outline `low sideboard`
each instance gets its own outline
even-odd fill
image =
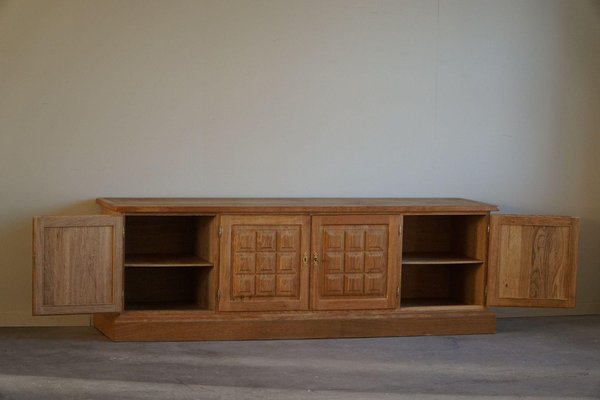
[[[575,307],[578,231],[578,218],[566,217],[497,214],[497,206],[465,199],[434,198],[98,198],[102,215],[34,217],[33,235],[33,314],[93,314],[93,325],[113,341],[160,341],[362,337],[494,333],[497,319],[489,306]]]

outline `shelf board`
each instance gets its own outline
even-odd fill
[[[126,255],[124,265],[126,267],[212,267],[213,263],[207,260],[197,256],[171,255]]]
[[[431,265],[454,264],[479,264],[483,262],[482,260],[470,257],[448,253],[404,253],[402,257],[402,265]]]
[[[412,299],[403,298],[400,302],[400,308],[425,307],[434,307],[461,306],[465,306],[470,305],[450,298],[410,298]]]
[[[125,311],[134,311],[141,310],[145,311],[150,310],[200,310],[202,309],[196,304],[189,302],[125,302]]]

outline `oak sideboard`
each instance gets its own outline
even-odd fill
[[[465,199],[430,198],[98,198],[102,215],[34,217],[33,236],[33,314],[38,315],[67,314],[93,314],[93,325],[113,341],[153,341],[360,337],[494,333],[497,319],[488,306],[575,307],[579,219],[568,217],[496,214],[497,206]]]

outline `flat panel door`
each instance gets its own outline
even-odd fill
[[[33,314],[40,315],[116,312],[122,311],[123,258],[123,217],[102,215],[98,216],[41,217],[34,217],[33,244],[34,263],[33,268]]]
[[[494,306],[555,307],[575,307],[575,301],[579,222],[577,218],[562,217],[503,215],[493,215],[491,221],[487,304]]]
[[[399,231],[400,216],[375,215],[377,216],[315,216],[312,220],[312,259],[311,292],[312,308],[322,310],[378,309],[393,308],[397,305],[398,271],[398,261],[401,243]]]
[[[304,310],[308,309],[308,257],[310,233],[309,216],[223,216],[221,220],[222,234],[220,245],[221,255],[220,272],[219,311],[255,311]]]

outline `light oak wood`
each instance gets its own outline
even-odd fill
[[[402,264],[409,265],[452,265],[475,264],[481,264],[484,260],[463,255],[459,255],[451,253],[405,253],[402,257]]]
[[[213,267],[213,263],[203,258],[193,255],[159,255],[145,254],[143,255],[131,255],[126,258],[124,263],[125,267],[182,267],[186,266],[191,267]]]
[[[575,301],[579,219],[568,217],[494,215],[491,220],[490,255],[488,277],[488,305],[502,306],[549,307],[574,307]]]
[[[125,309],[162,309],[171,306],[177,309],[188,308],[215,310],[218,281],[218,273],[214,267],[218,259],[218,215],[126,215],[125,256]],[[180,271],[179,267],[190,267],[191,271]],[[152,271],[148,268],[163,268],[162,271]],[[140,268],[140,271],[131,271],[130,268]]]
[[[408,215],[404,216],[402,269],[401,282],[401,307],[417,304],[441,305],[483,305],[485,301],[484,295],[485,287],[485,274],[487,255],[487,241],[488,214],[479,215]]]
[[[221,298],[219,302],[219,311],[304,310],[308,308],[308,282],[309,278],[308,257],[310,234],[309,216],[235,216],[223,215],[221,219],[222,232],[221,245],[220,286]]]
[[[125,217],[125,226],[126,230],[125,239],[125,245],[126,261],[132,257],[146,256],[149,257],[161,255],[164,256],[191,256],[195,255],[196,226],[198,222],[198,217],[192,216],[163,216],[159,215],[147,216],[128,216]]]
[[[483,309],[463,309],[426,311],[422,310],[411,311],[385,312],[361,311],[330,312],[324,311],[315,312],[261,313],[203,313],[186,311],[176,312],[133,312],[122,314],[99,314],[94,316],[93,325],[114,341],[165,341],[278,339],[337,338],[403,336],[428,335],[449,335],[494,333],[496,329],[495,314]]]
[[[478,276],[477,272],[482,268],[481,264],[465,264],[461,265],[453,264],[448,265],[432,264],[422,265],[418,264],[414,265],[409,264],[402,267],[401,308],[425,304],[433,306],[454,305],[483,305],[483,299],[478,298],[474,288],[481,286],[484,282],[477,282]]]
[[[206,279],[210,268],[200,267],[134,267],[125,269],[125,310],[142,309],[152,310],[157,309],[199,309],[202,302],[200,298],[201,295],[197,288],[201,281]]]
[[[316,216],[312,218],[312,239],[311,308],[319,310],[345,310],[394,308],[397,303],[398,276],[397,276],[399,255],[401,251],[400,228],[400,216],[368,215],[354,216],[342,215],[340,216]]]
[[[195,252],[196,256],[209,261],[214,267],[201,272],[201,279],[198,280],[197,290],[198,296],[198,307],[201,309],[212,310],[216,310],[217,306],[218,281],[219,277],[218,269],[219,261],[219,243],[218,232],[220,224],[220,216],[210,216],[206,217],[199,217],[196,227],[196,233]]]
[[[485,258],[486,233],[488,222],[486,213],[481,215],[405,215],[403,226],[403,250],[405,254],[426,253],[433,255],[438,252],[442,257],[448,254],[453,254],[457,256],[465,256],[482,260]]]
[[[227,214],[257,214],[280,213],[295,214],[306,213],[319,214],[327,213],[346,214],[350,213],[366,214],[429,213],[455,214],[484,213],[497,210],[497,206],[471,200],[456,198],[100,198],[96,201],[105,209],[121,213],[198,214],[204,213]]]
[[[33,313],[37,315],[90,313],[101,312],[116,312],[122,310],[123,253],[122,248],[123,218],[119,216],[35,217],[33,221]]]
[[[570,218],[506,216],[494,218],[490,228],[490,213],[496,206],[462,199],[97,199],[105,214],[101,219],[36,219],[34,241],[34,311],[46,313],[71,312],[94,313],[94,325],[113,340],[194,340],[386,336],[430,334],[489,333],[495,330],[495,316],[485,308],[489,305],[574,306],[578,221]]]

